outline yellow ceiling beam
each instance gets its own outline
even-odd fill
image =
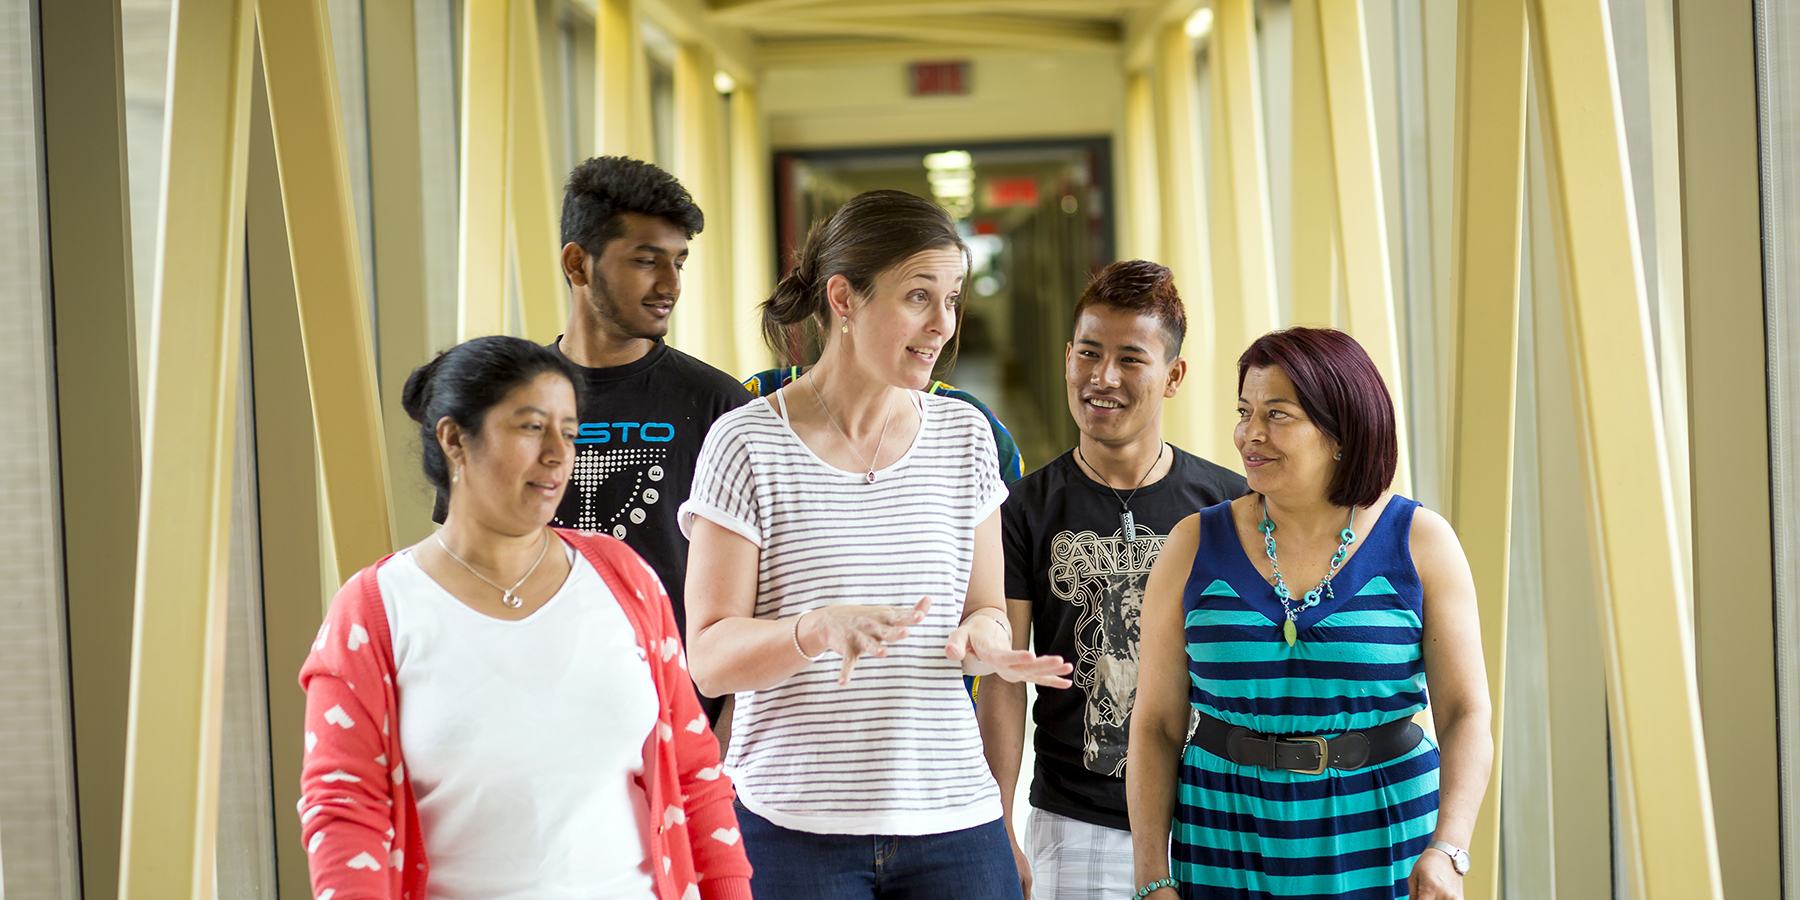
[[[1236,361],[1255,338],[1278,327],[1266,149],[1256,31],[1253,0],[1215,0],[1209,59],[1212,87],[1211,179],[1210,183],[1213,296],[1214,381],[1216,396],[1236,402]],[[1221,414],[1214,426],[1217,436],[1204,454],[1215,460],[1238,457],[1231,442],[1232,418]]]
[[[721,21],[739,24],[753,30],[762,24],[778,23],[787,18],[810,15],[814,10],[823,10],[828,17],[837,18],[930,15],[934,16],[997,15],[1059,16],[1091,20],[1107,19],[1120,8],[1148,7],[1158,4],[1162,0],[1127,0],[1101,5],[1088,0],[885,0],[872,3],[741,4],[719,8],[715,15]]]
[[[368,298],[365,293],[325,0],[278,0],[259,4],[258,14],[271,118],[315,421],[338,572],[350,573],[392,551],[394,544],[391,495],[387,476],[385,439],[377,390]]]
[[[250,0],[184,0],[173,14],[156,276],[144,434],[142,482],[137,552],[119,890],[121,900],[213,897],[233,467],[243,303],[243,217],[247,164],[254,8]]]
[[[1723,893],[1694,658],[1694,636],[1681,593],[1684,584],[1649,319],[1605,0],[1532,0],[1531,32],[1545,89],[1546,120],[1571,306],[1583,432],[1602,580],[1597,599],[1607,640],[1609,708],[1616,711],[1615,745],[1620,793],[1628,793],[1639,866],[1630,876],[1648,898],[1722,898]]]
[[[1464,880],[1470,900],[1495,900],[1499,897],[1501,788],[1514,448],[1528,52],[1524,0],[1460,0],[1453,215],[1457,342],[1452,377],[1449,514],[1467,553],[1477,592],[1484,658],[1492,707],[1493,765],[1469,850],[1484,862]]]
[[[559,212],[556,202],[560,180],[551,170],[548,133],[540,59],[536,2],[510,2],[506,146],[506,222],[514,253],[520,295],[523,336],[538,343],[549,343],[562,332],[568,317],[568,290],[562,276]]]
[[[1097,21],[1079,22],[1041,18],[965,15],[961,16],[890,16],[874,17],[798,16],[766,24],[760,30],[766,34],[856,36],[925,41],[939,41],[986,46],[1051,50],[1117,49],[1120,42],[1120,30],[1114,23]]]
[[[1155,66],[1154,108],[1156,220],[1154,233],[1161,237],[1155,250],[1141,237],[1139,246],[1172,271],[1192,324],[1182,352],[1188,363],[1186,382],[1174,400],[1164,405],[1164,432],[1169,441],[1213,460],[1235,459],[1237,454],[1220,455],[1221,441],[1229,439],[1229,429],[1224,429],[1221,402],[1236,385],[1219,382],[1214,359],[1217,350],[1209,339],[1216,315],[1207,252],[1209,233],[1199,139],[1197,71],[1193,45],[1178,22],[1164,27]]]
[[[460,141],[458,340],[505,332],[508,291],[506,241],[507,99],[509,95],[508,38],[509,21],[508,0],[467,0],[463,3]]]
[[[758,40],[754,57],[761,68],[797,68],[883,62],[902,62],[949,59],[1007,52],[1028,52],[1028,48],[991,46],[963,41],[937,41],[867,38],[844,39],[824,38]]]

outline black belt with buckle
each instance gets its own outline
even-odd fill
[[[1423,738],[1423,731],[1409,716],[1366,730],[1346,732],[1335,737],[1276,735],[1261,734],[1199,712],[1192,743],[1212,754],[1239,764],[1292,771],[1304,774],[1323,774],[1327,768],[1353,770],[1386,762],[1413,750]]]

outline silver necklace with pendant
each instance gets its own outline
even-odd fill
[[[874,483],[876,479],[875,465],[878,460],[893,413],[893,406],[890,395],[888,406],[888,414],[880,434],[873,458],[866,461],[866,470],[865,483]],[[861,459],[861,454],[835,419],[818,390],[814,381],[809,379],[808,384],[822,409],[837,432],[845,443]]]
[[[1128,504],[1160,462],[1165,445],[1159,443],[1159,454],[1129,494],[1121,498],[1118,492],[1102,474],[1086,460],[1078,444],[1076,454],[1081,463],[1097,476],[1121,504],[1120,521],[1120,536],[1127,541],[1136,541],[1135,518]]]
[[[502,593],[501,604],[510,609],[520,609],[523,601],[517,594],[518,590],[531,576],[539,566],[545,557],[549,543],[549,533],[546,529],[540,552],[536,560],[526,572],[511,588],[507,588],[489,579],[453,552],[441,538],[441,533],[433,534],[434,538],[448,555],[481,580]]]
[[[1333,579],[1347,559],[1349,548],[1358,538],[1352,527],[1357,508],[1352,505],[1346,525],[1340,532],[1340,543],[1330,560],[1328,570],[1319,584],[1305,593],[1299,602],[1294,601],[1279,568],[1276,545],[1274,537],[1275,525],[1268,517],[1266,499],[1259,496],[1261,519],[1258,528],[1264,537],[1265,551],[1273,570],[1273,589],[1281,603],[1285,616],[1282,626],[1282,636],[1289,647],[1293,647],[1297,639],[1296,621],[1299,614],[1325,600],[1334,598]]]

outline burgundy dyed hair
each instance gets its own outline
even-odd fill
[[[1368,507],[1391,485],[1397,468],[1398,444],[1393,400],[1379,371],[1364,349],[1350,336],[1336,329],[1295,327],[1262,335],[1238,359],[1238,388],[1241,393],[1248,368],[1279,366],[1295,385],[1297,401],[1317,427],[1340,445],[1342,456],[1327,498],[1335,505]]]
[[[1187,324],[1184,306],[1176,290],[1171,271],[1166,267],[1144,259],[1113,262],[1093,277],[1076,303],[1071,322],[1078,322],[1082,313],[1091,306],[1102,305],[1157,318],[1165,341],[1166,362],[1172,362],[1180,357]]]

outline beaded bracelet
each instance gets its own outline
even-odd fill
[[[1173,888],[1177,887],[1177,882],[1170,876],[1150,883],[1139,889],[1134,895],[1132,900],[1144,900],[1152,893],[1164,887]]]
[[[806,654],[802,648],[799,641],[799,632],[800,620],[804,618],[805,612],[799,616],[795,617],[793,633],[793,646],[797,653],[810,662],[814,662],[824,655],[825,651],[815,656]]]

